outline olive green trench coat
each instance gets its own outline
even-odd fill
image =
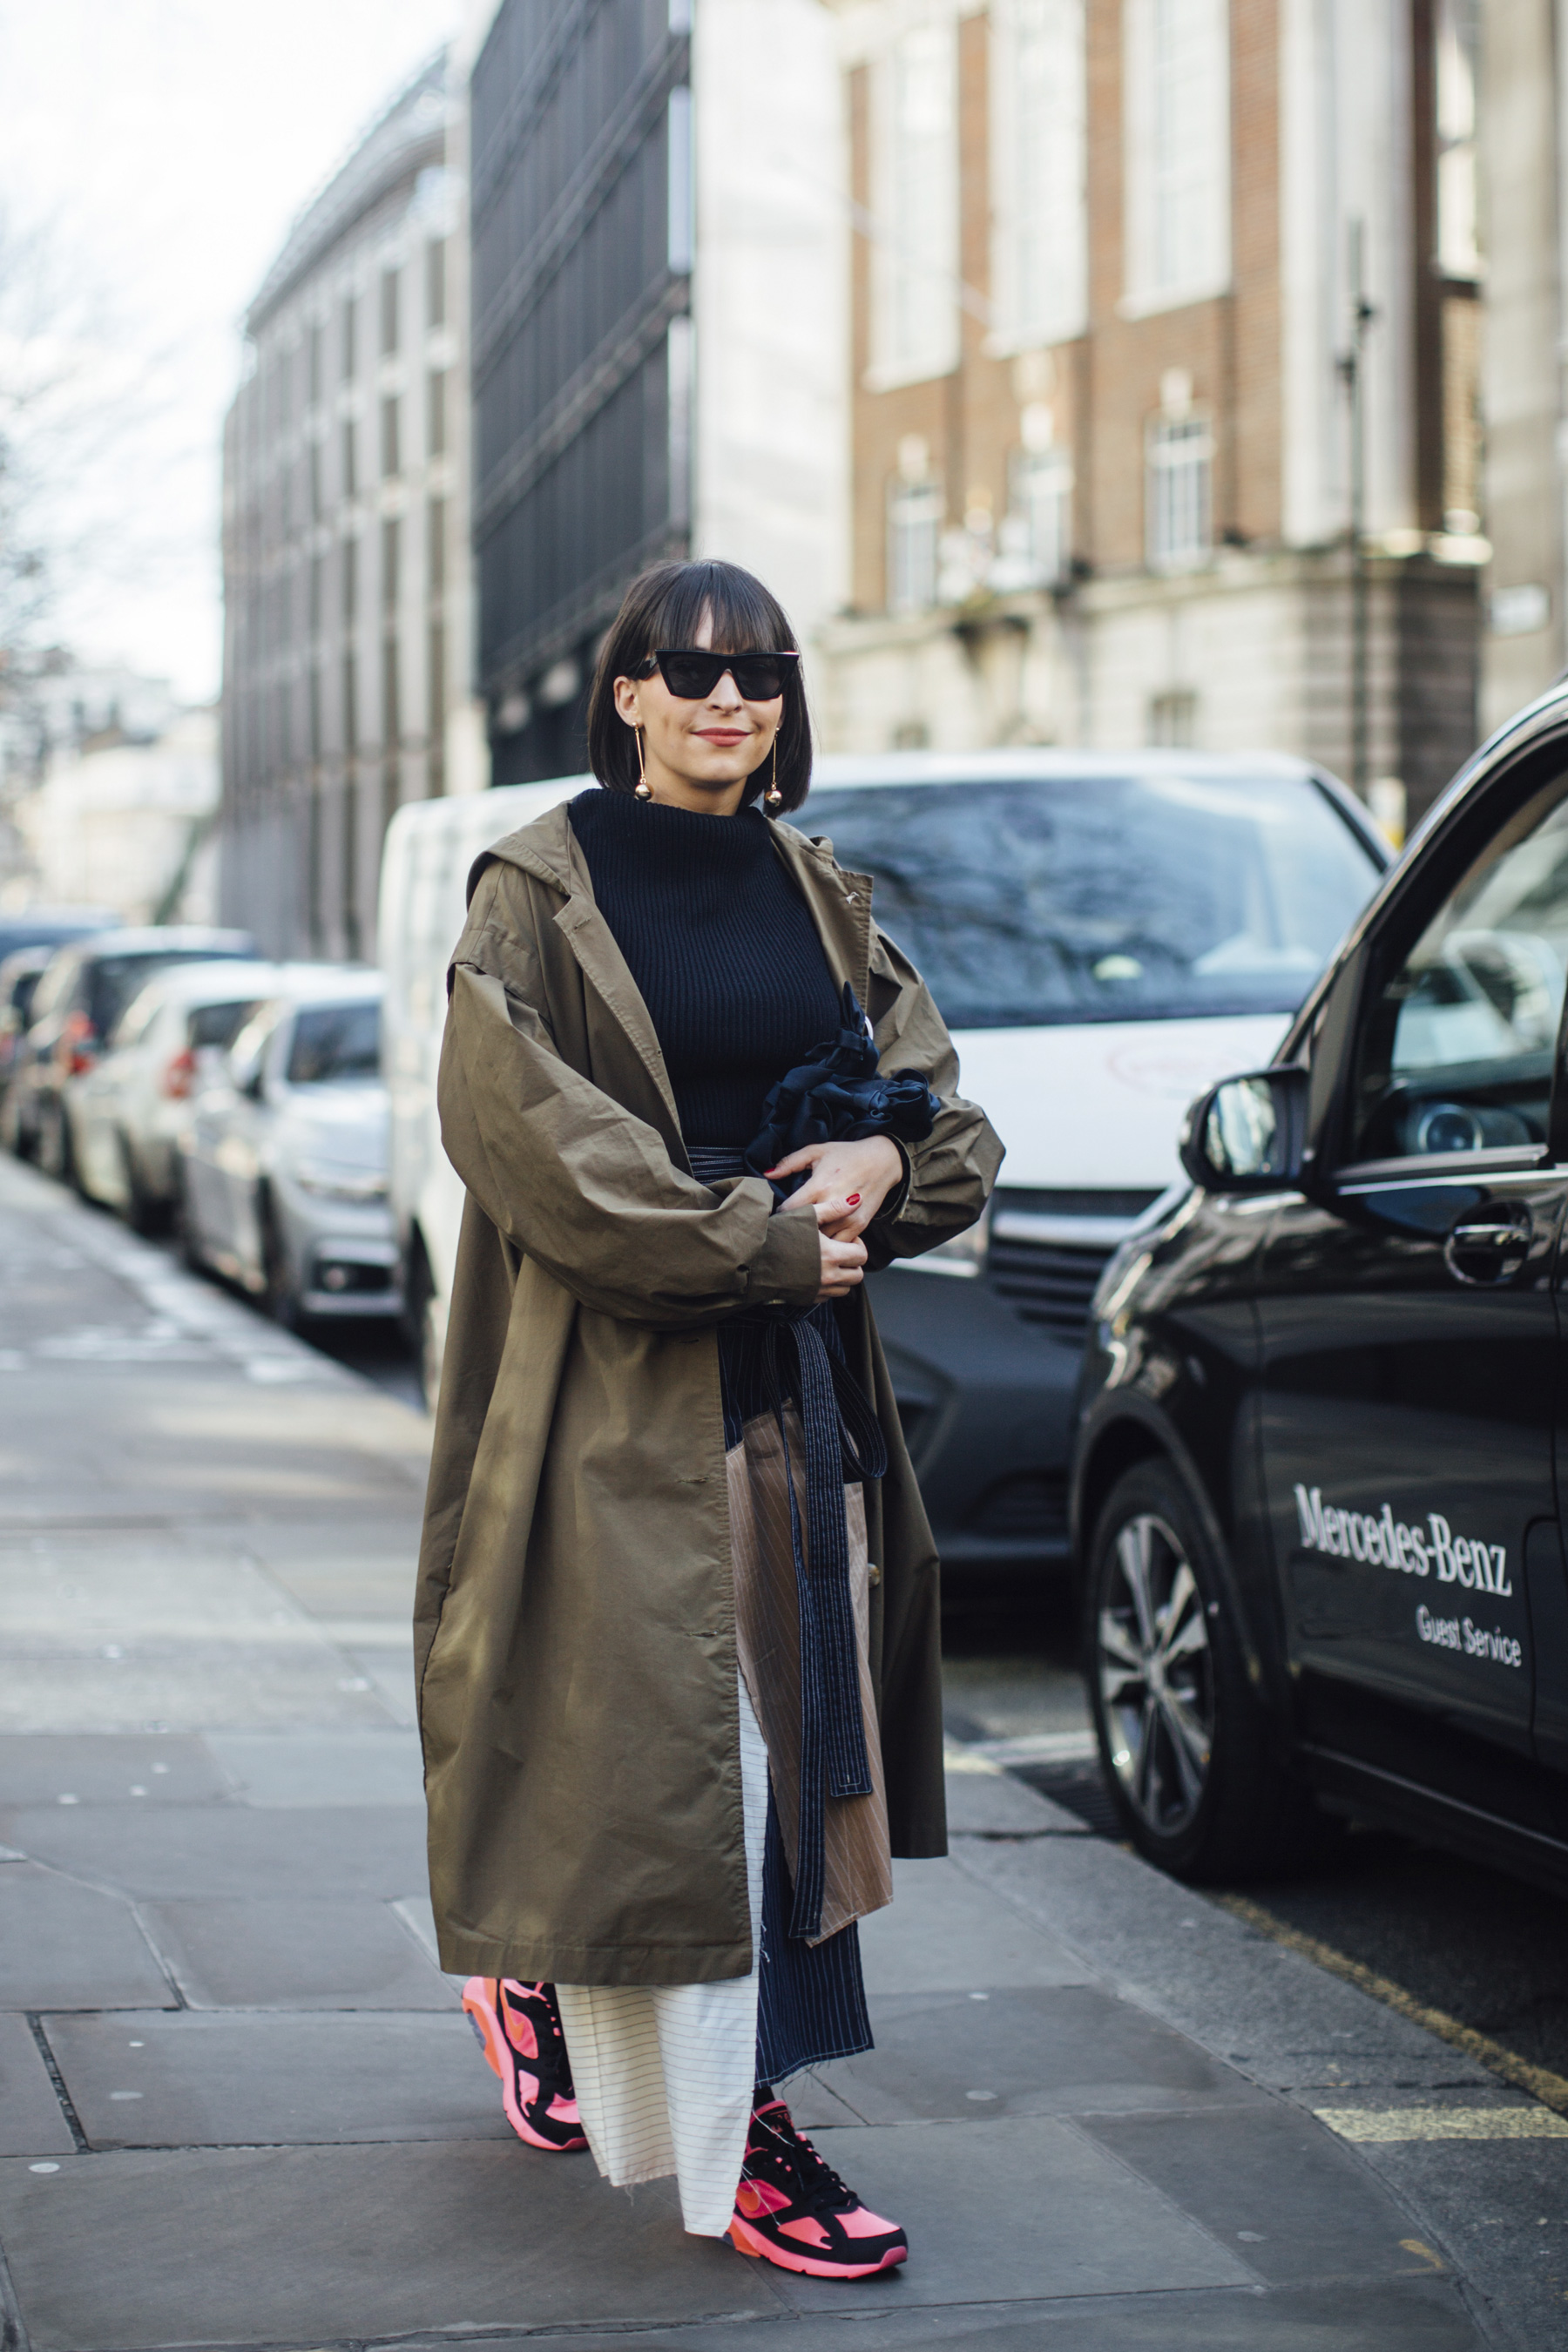
[[[809,1208],[773,1214],[770,1187],[754,1178],[710,1188],[693,1179],[650,1016],[601,914],[563,804],[497,845],[474,868],[468,923],[453,956],[438,1093],[445,1146],[468,1191],[450,1310],[416,1607],[416,1665],[426,1767],[432,1895],[445,1970],[585,1984],[669,1984],[743,1976],[752,1965],[739,1753],[737,1663],[716,1327],[733,1312],[763,1302],[811,1303],[820,1282],[816,1223]],[[955,1097],[957,1062],[937,1009],[915,971],[872,924],[868,880],[837,868],[829,847],[781,824],[774,842],[811,908],[837,985],[849,981],[871,1015],[885,1067],[918,1067],[943,1103],[930,1140],[913,1148],[908,1192],[866,1237],[873,1264],[921,1253],[970,1225],[981,1212],[1002,1152],[982,1113]],[[925,1856],[944,1852],[937,1564],[868,1306],[859,1292],[840,1315],[849,1355],[887,1432],[891,1466],[867,1498],[875,1585],[871,1635],[894,1852]]]

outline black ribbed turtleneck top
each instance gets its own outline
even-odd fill
[[[838,995],[806,904],[773,847],[769,820],[754,807],[728,817],[697,814],[595,787],[572,800],[568,815],[587,863],[595,898],[649,1012],[668,1073],[686,1143],[742,1149],[755,1138],[771,1087],[840,1026]]]

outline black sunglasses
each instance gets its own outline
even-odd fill
[[[737,654],[700,649],[660,649],[647,656],[636,674],[648,677],[657,667],[671,695],[681,699],[706,700],[727,671],[732,677],[740,696],[747,701],[770,701],[783,695],[786,676],[795,675],[784,667],[800,661],[798,651]]]

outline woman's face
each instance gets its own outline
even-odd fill
[[[673,697],[657,668],[647,678],[617,677],[615,682],[616,707],[626,724],[641,730],[645,772],[654,800],[702,813],[730,814],[740,807],[746,782],[771,754],[784,713],[783,695],[767,701],[746,701],[726,670],[705,700],[687,700]],[[713,645],[711,615],[705,613],[691,643],[706,650]]]

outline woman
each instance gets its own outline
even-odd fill
[[[802,2067],[869,2047],[856,1921],[890,1898],[890,1855],[944,1852],[937,1567],[862,1285],[864,1272],[939,1244],[975,1221],[1002,1155],[981,1113],[956,1097],[953,1049],[920,978],[870,920],[869,885],[776,817],[806,798],[812,750],[797,649],[782,609],[752,576],[724,563],[669,563],[634,583],[600,656],[588,712],[595,787],[495,845],[471,877],[468,922],[453,957],[439,1093],[445,1146],[468,1187],[438,1412],[416,1621],[432,1888],[444,1969],[473,1976],[464,1997],[515,2129],[536,2147],[583,2147],[617,2184],[677,2173],[685,2225],[793,2270],[854,2278],[904,2260],[903,2231],[861,2204],[796,2131],[773,2085]],[[862,1087],[841,1135],[771,1160],[766,1114],[777,1083],[839,1043],[868,1060],[862,1005],[886,1066],[920,1073],[921,1140],[900,1143],[879,1086]]]

